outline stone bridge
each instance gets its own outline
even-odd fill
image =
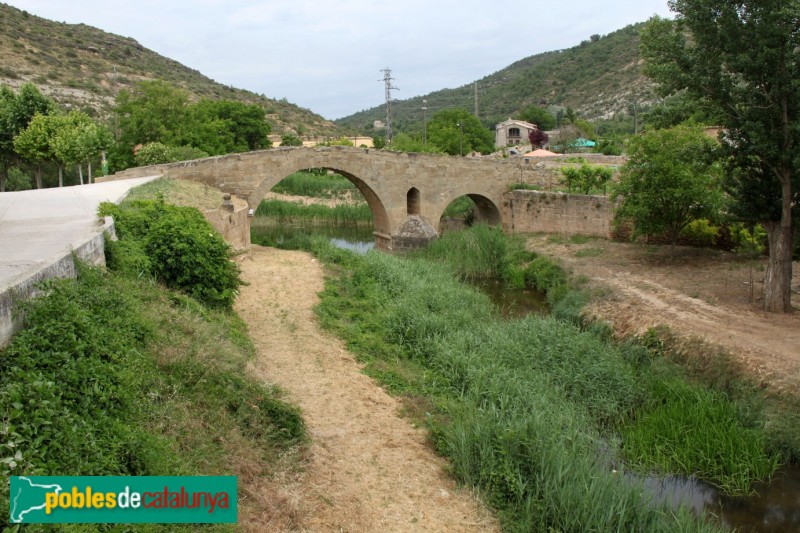
[[[513,183],[537,184],[546,190],[558,182],[558,174],[549,164],[534,158],[519,158],[500,160],[398,152],[348,147],[278,148],[126,170],[110,178],[117,179],[158,174],[200,182],[246,199],[251,208],[256,208],[266,193],[287,176],[304,169],[321,168],[328,169],[344,176],[354,183],[366,199],[373,214],[376,244],[380,249],[397,250],[419,247],[438,235],[440,217],[450,202],[463,195],[469,196],[477,206],[477,218],[492,224],[502,224],[507,231],[512,230],[511,213],[503,198]]]

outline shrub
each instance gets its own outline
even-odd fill
[[[706,219],[698,219],[689,223],[681,232],[681,236],[689,240],[694,244],[702,246],[712,246],[716,241],[719,236],[719,227],[713,225]]]
[[[237,265],[229,260],[230,248],[197,209],[169,205],[160,200],[139,200],[120,206],[109,203],[102,203],[99,210],[101,216],[114,216],[116,231],[122,242],[111,247],[108,252],[109,267],[138,275],[151,274],[168,286],[182,290],[206,304],[213,307],[231,308],[241,282]]]
[[[197,210],[189,208],[180,208],[173,214],[163,217],[148,233],[144,249],[152,264],[153,273],[168,286],[181,289],[211,307],[231,307],[235,299],[238,288],[242,283],[239,277],[239,267],[229,259],[229,247]]]
[[[169,147],[159,142],[152,142],[143,145],[134,156],[134,161],[137,166],[145,166],[168,163],[172,162],[169,153]]]
[[[282,136],[280,146],[303,146],[303,141],[297,136],[293,134],[286,134]]]

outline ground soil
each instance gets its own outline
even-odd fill
[[[759,380],[780,390],[800,391],[800,312],[789,314],[770,314],[761,309],[765,258],[749,259],[724,251],[687,247],[653,246],[640,243],[623,243],[597,239],[576,244],[570,239],[542,235],[529,237],[527,247],[556,259],[593,288],[594,297],[586,310],[590,316],[609,322],[619,336],[642,335],[651,327],[666,326],[683,338],[700,340],[722,347]],[[794,307],[800,311],[800,264],[795,263],[792,295]]]
[[[235,309],[247,323],[258,353],[248,371],[259,380],[276,384],[288,392],[288,399],[300,406],[312,440],[300,466],[278,465],[276,478],[244,477],[239,519],[244,529],[254,531],[308,530],[313,531],[497,531],[497,522],[473,494],[457,487],[447,471],[447,464],[426,442],[425,432],[398,415],[401,405],[367,377],[339,339],[319,329],[313,311],[323,286],[324,267],[308,253],[253,246],[252,253],[240,260],[244,278],[248,283],[237,300]]]

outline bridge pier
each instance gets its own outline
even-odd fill
[[[426,246],[438,237],[438,233],[428,221],[423,217],[419,215],[409,215],[404,223],[398,227],[396,231],[387,242],[381,242],[376,231],[376,247],[388,251],[408,251],[418,249]]]

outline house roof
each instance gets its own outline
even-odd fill
[[[522,120],[517,120],[509,118],[509,119],[496,125],[496,129],[500,129],[511,126],[516,126],[528,129],[535,129],[539,126]]]

